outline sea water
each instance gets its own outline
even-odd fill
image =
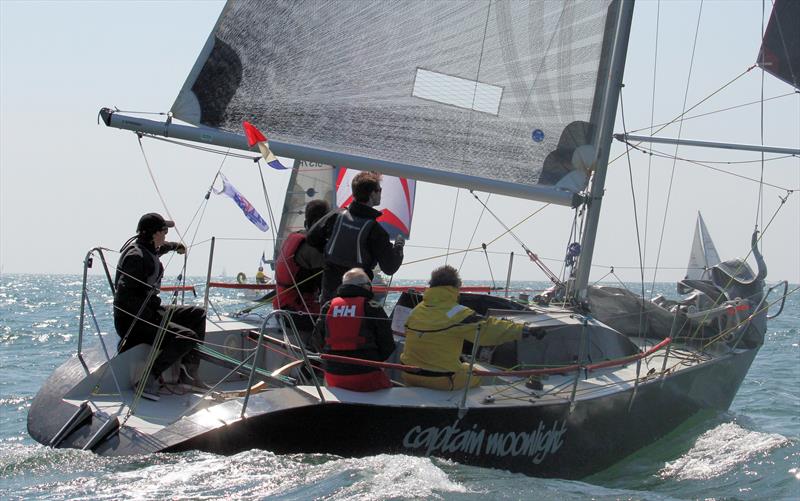
[[[26,431],[27,414],[34,396],[51,372],[76,352],[82,280],[78,276],[4,275],[0,280],[0,499],[183,499],[379,499],[703,499],[800,499],[800,291],[788,297],[783,313],[769,324],[766,340],[727,414],[692,420],[666,438],[608,470],[583,481],[532,478],[497,470],[466,466],[440,459],[397,455],[378,455],[358,459],[316,454],[279,455],[254,449],[230,457],[198,452],[103,458],[90,452],[47,448],[35,442]],[[112,332],[111,297],[105,277],[90,277],[85,343],[97,343],[97,331]],[[210,298],[218,310],[235,311],[248,301],[241,292],[213,290]],[[653,293],[674,292],[674,284],[660,284]],[[517,284],[513,287],[537,289],[541,284]],[[189,293],[186,302],[202,302]]]

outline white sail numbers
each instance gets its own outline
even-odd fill
[[[445,427],[429,427],[424,429],[420,426],[415,426],[407,432],[403,440],[403,447],[410,449],[424,449],[427,456],[435,452],[448,453],[462,452],[478,456],[486,454],[502,457],[509,456],[528,456],[536,464],[540,464],[550,454],[556,453],[563,444],[563,436],[566,431],[566,421],[555,420],[548,430],[544,422],[540,421],[536,429],[529,432],[516,432],[512,431],[487,433],[485,429],[478,429],[477,424],[467,429],[460,429],[457,422]]]

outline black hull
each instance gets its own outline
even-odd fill
[[[382,406],[347,403],[316,404],[253,416],[169,447],[167,451],[199,450],[227,454],[258,448],[284,453],[326,453],[355,457],[389,453],[436,456],[471,465],[508,470],[534,476],[578,479],[601,471],[667,434],[699,411],[727,411],[758,350],[748,350],[725,356],[661,380],[655,379],[639,385],[634,399],[632,390],[579,401],[570,413],[570,403],[471,408],[460,421],[457,408]]]
[[[728,409],[758,350],[754,349],[719,355],[704,363],[638,384],[638,389],[615,390],[613,386],[603,386],[594,398],[579,397],[571,411],[568,400],[556,400],[472,405],[460,421],[456,406],[402,405],[390,398],[363,403],[346,402],[347,396],[323,404],[309,394],[296,388],[275,389],[251,396],[246,418],[240,420],[241,398],[214,405],[215,414],[226,417],[210,421],[202,412],[185,417],[153,434],[145,434],[130,426],[124,426],[91,449],[100,455],[120,455],[197,450],[226,454],[257,448],[283,453],[326,453],[354,457],[388,453],[436,456],[471,465],[508,470],[534,476],[576,479],[600,472],[669,433],[698,412],[722,412]],[[100,366],[100,358],[88,356],[82,362],[75,357],[56,370],[34,400],[28,418],[29,433],[38,441],[47,445],[77,407],[62,399],[68,390]],[[57,447],[82,448],[110,416],[96,414],[67,437]]]

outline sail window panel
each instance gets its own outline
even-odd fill
[[[418,69],[412,93],[414,97],[448,104],[462,108],[497,115],[502,95],[502,88],[500,87],[422,69]]]
[[[182,103],[180,111],[175,107],[177,118],[237,133],[245,119],[255,124],[273,141],[442,172],[484,178],[515,185],[555,185],[572,170],[569,149],[588,141],[593,106],[607,14],[611,0],[578,2],[432,1],[240,0],[227,4],[211,36],[213,48],[200,57],[176,102]],[[586,132],[577,135],[564,132],[569,128]]]

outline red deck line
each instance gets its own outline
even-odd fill
[[[520,377],[572,372],[584,368],[588,370],[596,370],[601,368],[624,365],[651,355],[671,343],[672,339],[668,337],[645,352],[620,359],[607,361],[588,365],[572,364],[574,365],[546,368],[515,371],[494,371],[474,370],[473,374],[479,376],[505,376]],[[412,372],[422,370],[420,367],[391,363],[374,361],[329,354],[321,354],[320,359],[373,367],[403,370]]]
[[[254,289],[259,290],[274,289],[276,285],[272,284],[242,284],[236,283],[214,282],[209,282],[207,287],[214,287],[234,289]]]

